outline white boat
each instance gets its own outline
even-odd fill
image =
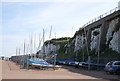
[[[49,63],[42,59],[38,60],[29,60],[29,65],[37,67],[48,68],[52,68],[57,69],[61,68],[61,66],[55,65],[53,65]]]

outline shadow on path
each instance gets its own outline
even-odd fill
[[[69,70],[71,72],[78,73],[89,76],[102,79],[119,79],[120,81],[120,76],[118,75],[112,75],[105,73],[107,72],[101,71],[90,70],[83,68],[76,68],[72,66],[67,66],[63,65],[63,68]]]

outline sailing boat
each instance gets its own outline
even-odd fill
[[[53,65],[47,62],[42,58],[38,60],[35,60],[35,59],[29,59],[29,64],[31,66],[39,67],[43,69],[43,68],[54,68],[54,69],[57,69],[60,68],[61,66],[58,66],[58,65],[55,66],[55,65]],[[43,29],[43,54],[42,57],[44,57],[45,56],[45,48],[44,48],[44,33],[45,33],[44,29]],[[31,42],[31,46],[32,46],[32,42]],[[40,44],[41,44],[41,41],[40,41]],[[32,55],[32,52],[31,52]],[[32,41],[32,40],[31,40]],[[32,49],[31,49],[32,50]],[[40,54],[40,53],[39,53]]]

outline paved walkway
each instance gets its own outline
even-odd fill
[[[2,77],[2,60],[0,58],[0,81],[1,81]]]
[[[60,69],[55,71],[49,70],[32,70],[20,69],[19,66],[14,63],[10,61],[2,61],[3,66],[2,67],[2,78],[5,79],[106,79],[104,80],[109,79],[118,79],[118,76],[117,75],[113,75],[107,74],[105,72],[95,71],[91,71],[85,70],[78,68],[80,69],[73,68],[75,67],[63,66],[64,67]]]

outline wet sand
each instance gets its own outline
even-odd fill
[[[20,69],[20,67],[14,63],[10,61],[2,61],[2,79],[118,79],[118,76],[116,75],[112,75],[104,73],[106,72],[96,71],[89,71],[84,69],[71,67],[69,66],[63,66],[63,68],[61,68],[58,70],[52,71],[54,70],[41,70],[37,69],[37,70],[32,69],[28,70],[24,69]],[[1,67],[1,63],[0,65]]]

